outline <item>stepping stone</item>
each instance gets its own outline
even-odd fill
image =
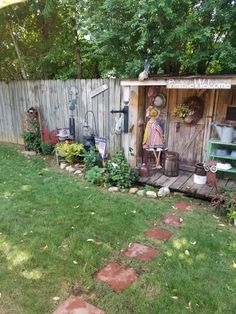
[[[166,224],[171,225],[176,227],[180,227],[181,224],[183,220],[182,218],[173,214],[166,214],[163,218],[163,223]]]
[[[106,283],[116,292],[120,292],[129,287],[138,277],[138,276],[132,268],[128,268],[119,264],[114,262],[111,262],[108,264],[95,275],[97,279]]]
[[[192,211],[192,205],[191,203],[183,202],[179,202],[175,204],[174,207],[176,209],[184,211]]]
[[[105,314],[105,312],[88,303],[81,299],[75,296],[70,296],[69,298],[54,311],[53,314]]]
[[[160,250],[144,245],[137,243],[133,243],[132,245],[128,247],[122,255],[142,261],[146,262],[150,262],[152,259],[160,253]]]
[[[173,233],[167,230],[158,228],[156,227],[155,227],[148,229],[145,233],[145,235],[152,239],[161,241],[165,241],[169,239],[173,234]]]

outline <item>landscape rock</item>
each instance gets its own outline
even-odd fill
[[[117,187],[109,187],[108,190],[110,192],[118,192],[119,190],[119,188]]]
[[[25,156],[35,156],[38,154],[34,151],[22,151],[22,154]]]
[[[170,191],[168,187],[161,187],[159,191],[158,192],[158,197],[164,197],[170,194]]]
[[[67,166],[65,169],[70,173],[71,173],[75,172],[76,169],[71,166]]]
[[[82,171],[81,170],[77,170],[73,173],[76,175],[81,175],[82,173]]]
[[[142,197],[145,196],[145,191],[143,190],[139,190],[138,192],[137,190],[137,195]]]
[[[130,194],[136,194],[138,190],[138,188],[130,188],[129,193]]]
[[[153,191],[147,191],[146,194],[147,197],[150,198],[157,198],[157,193]]]
[[[64,170],[67,166],[67,163],[62,162],[61,164],[60,162],[60,169]]]

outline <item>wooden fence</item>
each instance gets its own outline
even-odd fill
[[[51,131],[56,129],[69,127],[69,119],[71,115],[69,108],[71,101],[76,102],[76,108],[74,112],[76,140],[82,143],[85,121],[85,117],[88,116],[88,124],[98,136],[106,137],[108,140],[107,151],[113,153],[121,148],[121,136],[114,133],[115,118],[117,115],[109,113],[112,110],[119,110],[121,106],[120,102],[121,98],[120,81],[112,79],[97,79],[85,80],[71,80],[63,81],[57,80],[35,81],[26,81],[0,82],[0,141],[22,144],[23,143],[21,135],[23,131],[22,121],[23,113],[27,111],[30,107],[38,107],[40,114],[43,128],[47,128]]]

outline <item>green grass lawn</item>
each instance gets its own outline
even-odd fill
[[[0,314],[42,314],[50,313],[72,293],[79,295],[85,300],[103,310],[108,314],[122,314],[133,313],[137,314],[176,313],[236,313],[236,269],[232,266],[236,259],[236,232],[214,217],[209,204],[179,195],[173,195],[163,200],[150,200],[122,193],[110,194],[104,189],[91,186],[66,173],[49,166],[48,161],[38,157],[25,158],[14,146],[0,144],[0,151]],[[145,237],[144,232],[148,227],[158,222],[164,213],[173,211],[172,206],[180,199],[194,202],[194,212],[181,214],[184,219],[181,229],[165,228],[174,231],[174,236],[166,243],[157,243]],[[93,275],[110,261],[116,261],[132,267],[140,274],[138,280],[122,293],[114,293],[107,285],[96,280]],[[120,250],[126,248],[130,242],[134,241],[161,248],[161,254],[150,263],[143,263],[120,256]]]

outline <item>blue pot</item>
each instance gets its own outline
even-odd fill
[[[231,153],[231,157],[236,158],[236,150],[233,150]]]
[[[217,157],[218,156],[223,157],[225,156],[228,156],[229,154],[228,150],[226,149],[218,149],[220,148],[216,149],[215,153]]]

